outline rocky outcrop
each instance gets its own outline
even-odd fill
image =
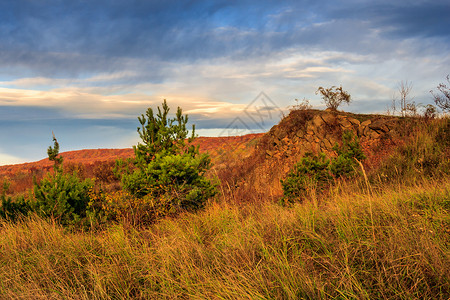
[[[347,130],[352,131],[359,139],[363,146],[376,147],[383,144],[387,139],[396,138],[399,122],[399,118],[377,115],[359,115],[334,111],[301,110],[293,111],[261,138],[256,150],[256,156],[259,152],[262,163],[253,169],[250,183],[256,186],[263,187],[272,195],[279,195],[283,193],[279,179],[283,179],[292,166],[300,160],[306,152],[318,153],[323,152],[330,157],[335,156],[334,145],[341,143],[343,133]]]
[[[384,116],[362,115],[356,115],[334,111],[311,111],[292,113],[269,131],[264,138],[263,144],[267,156],[280,158],[283,156],[302,155],[306,152],[323,152],[330,155],[334,155],[333,146],[341,141],[343,131],[352,131],[355,135],[359,137],[360,141],[374,143],[383,138],[389,137],[395,134],[395,129],[398,124],[398,119]],[[289,123],[301,123],[303,126],[293,129]],[[303,118],[301,122],[296,118]]]

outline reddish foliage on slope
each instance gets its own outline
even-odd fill
[[[114,160],[120,158],[125,158],[133,156],[133,149],[129,149],[103,149],[81,150],[64,152],[60,154],[64,159],[64,163],[74,163],[91,164],[100,161],[105,161]],[[21,164],[12,165],[0,166],[0,175],[13,175],[21,172],[26,173],[33,172],[41,169],[46,170],[50,170],[54,164],[47,158],[39,161]]]
[[[64,159],[64,170],[71,172],[76,170],[79,176],[83,178],[95,178],[102,182],[109,183],[114,180],[113,172],[114,164],[117,159],[123,159],[132,157],[135,151],[131,148],[125,149],[97,149],[81,150],[64,152],[60,154]],[[23,192],[32,186],[34,175],[38,181],[48,172],[52,170],[53,163],[47,158],[36,162],[12,165],[0,166],[0,183],[7,179],[11,184],[7,194],[15,194]],[[262,134],[250,134],[244,136],[222,137],[200,137],[194,140],[194,145],[199,145],[199,149],[201,153],[209,153],[213,161],[217,160],[224,152],[229,153],[241,149],[250,142],[259,138]]]

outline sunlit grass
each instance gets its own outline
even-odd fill
[[[32,215],[16,223],[0,222],[0,298],[41,299],[333,299],[450,299],[450,187],[448,145],[448,119],[436,120],[437,127],[426,122],[405,130],[415,130],[414,134],[382,161],[375,161],[365,174],[364,165],[360,164],[362,175],[351,179],[334,181],[322,194],[310,189],[302,202],[283,206],[276,204],[270,191],[274,186],[257,186],[242,173],[244,189],[232,180],[220,186],[221,196],[197,213],[185,213],[176,217],[161,219],[147,228],[139,228],[129,222],[103,224],[103,230],[75,231]],[[228,176],[233,179],[236,171],[230,168]],[[255,166],[261,161],[250,160]]]
[[[114,224],[101,232],[72,232],[36,217],[31,217],[17,224],[1,223],[0,231],[0,298],[114,299],[135,298],[171,299],[178,298],[203,299],[291,299],[314,298],[365,299],[447,299],[450,295],[450,217],[450,181],[425,180],[414,185],[400,187],[391,185],[382,190],[369,192],[356,189],[352,183],[344,183],[327,198],[284,207],[271,203],[251,204],[236,206],[224,201],[212,203],[203,211],[196,214],[185,214],[177,218],[162,220],[148,229],[135,229]]]

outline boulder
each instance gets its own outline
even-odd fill
[[[325,113],[321,115],[322,120],[327,124],[332,125],[330,124],[334,124],[336,121],[336,116],[334,114],[330,113]]]
[[[361,123],[360,121],[354,118],[349,117],[348,120],[350,122],[354,125],[358,126],[358,128]]]
[[[323,144],[326,149],[331,150],[333,148],[333,144],[327,139],[325,139],[327,138],[323,139]]]
[[[373,131],[372,129],[368,135],[369,138],[372,139],[378,139],[381,135],[381,134],[374,130]]]
[[[358,136],[363,136],[367,135],[368,131],[368,125],[372,124],[371,123],[371,120],[367,120],[363,122],[359,125],[358,132]]]
[[[368,126],[373,122],[371,120],[367,120],[361,123],[362,128],[363,127]]]
[[[281,128],[278,126],[274,128],[273,132],[273,136],[277,139],[283,139],[287,135],[285,131]]]
[[[318,114],[314,116],[312,120],[312,124],[316,127],[319,127],[323,125],[324,121],[321,115],[319,114]]]
[[[378,132],[383,132],[385,133],[389,131],[389,129],[386,125],[386,124],[385,120],[381,119],[380,119],[375,120],[375,121],[368,125],[370,129],[375,130]]]
[[[345,129],[348,129],[353,127],[353,124],[348,120],[349,119],[343,118],[339,120],[340,126]]]

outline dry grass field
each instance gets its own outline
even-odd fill
[[[450,224],[449,119],[439,119],[415,124],[406,137],[385,154],[366,152],[367,157],[359,176],[338,180],[321,193],[310,193],[300,201],[283,206],[265,191],[265,187],[252,184],[252,169],[244,172],[238,161],[245,146],[231,156],[220,156],[220,165],[230,160],[230,167],[213,171],[221,181],[218,197],[210,199],[203,210],[162,218],[147,226],[135,226],[126,221],[112,222],[90,229],[71,229],[33,214],[23,217],[17,222],[0,220],[0,298],[7,299],[371,299],[450,299]],[[247,162],[261,163],[261,159],[250,155]],[[239,179],[232,179],[233,172]]]

